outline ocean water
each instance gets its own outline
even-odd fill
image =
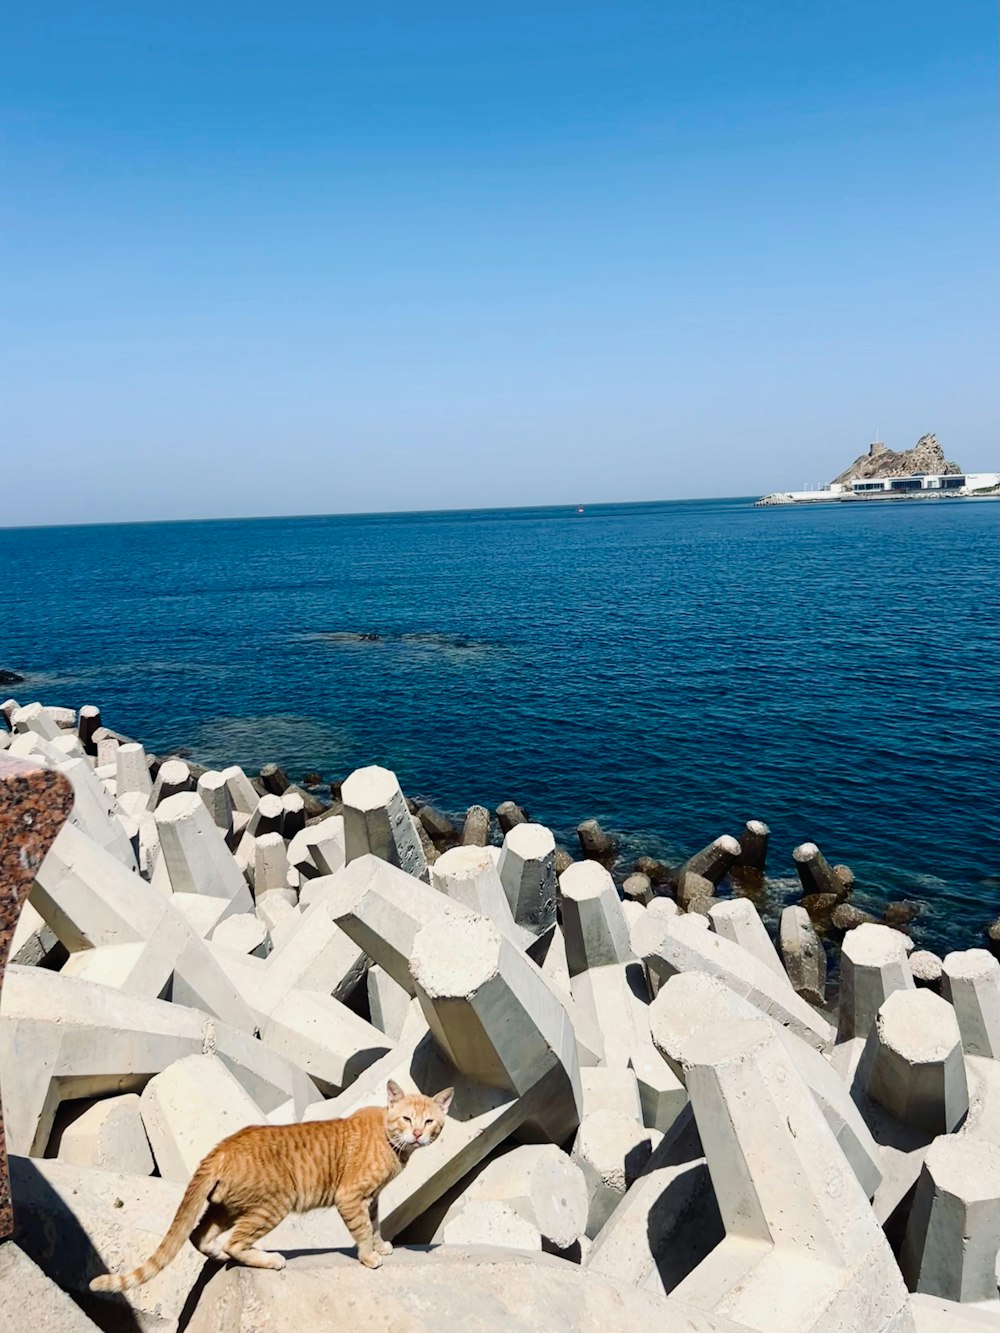
[[[564,508],[0,530],[0,563],[6,589],[0,663],[29,677],[13,691],[21,701],[101,705],[106,722],[162,754],[182,747],[205,763],[278,761],[296,777],[315,770],[328,780],[375,761],[395,769],[406,791],[458,815],[471,803],[516,799],[572,847],[576,822],[593,815],[622,838],[625,852],[679,858],[753,817],[771,825],[771,909],[796,896],[791,848],[807,838],[855,869],[861,906],[909,896],[925,905],[914,934],[927,947],[969,946],[1000,908],[1000,637],[998,517],[996,502],[879,503],[755,509],[749,499]]]

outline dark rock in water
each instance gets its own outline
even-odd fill
[[[800,905],[804,907],[813,923],[825,929],[831,924],[831,916],[834,909],[842,900],[839,893],[814,893],[803,896]]]
[[[603,861],[614,857],[617,846],[616,840],[609,834],[604,831],[596,819],[591,819],[581,822],[577,827],[577,834],[581,849],[585,858]]]
[[[366,632],[362,632],[357,635],[357,639],[362,642],[377,642],[381,641],[382,637],[380,633],[376,631],[370,631]]]
[[[507,801],[500,804],[496,809],[496,814],[501,830],[504,835],[517,825],[528,822],[528,817],[524,810],[512,801]]]
[[[849,898],[855,883],[855,876],[853,870],[848,866],[841,864],[833,865],[833,872],[848,891],[847,896]]]
[[[671,882],[674,873],[672,869],[663,862],[647,856],[641,856],[635,862],[633,868],[634,873],[645,875],[653,886],[657,887]]]
[[[21,674],[5,669],[0,669],[0,685],[12,685],[22,683],[25,679]]]
[[[485,847],[489,839],[490,815],[488,810],[482,805],[473,805],[468,809],[463,826],[461,841],[463,846],[474,846]]]
[[[703,910],[692,906],[695,900],[700,900],[703,904],[707,899],[710,907],[715,900],[714,895],[714,884],[705,877],[690,871],[685,871],[677,881],[677,901],[684,911]],[[702,914],[707,914],[707,907],[705,907]]]
[[[418,812],[418,818],[438,849],[445,849],[455,845],[458,839],[457,830],[450,819],[431,805],[422,805]]]
[[[330,794],[335,802],[340,802],[341,798],[342,788],[343,783],[339,780],[330,781],[329,788]]]
[[[988,946],[997,957],[1000,957],[1000,918],[998,918],[986,928],[986,937]]]
[[[288,789],[290,784],[287,775],[277,764],[269,763],[262,766],[260,773],[260,779],[264,786],[266,793],[281,797]]]
[[[314,772],[310,772],[303,775],[301,783],[307,787],[318,786],[322,784],[322,776],[318,773]]]
[[[572,856],[563,848],[557,845],[555,849],[553,864],[555,875],[559,876],[574,863]]]
[[[913,921],[920,913],[921,909],[920,904],[909,900],[900,900],[888,904],[885,909],[884,920],[887,925],[894,926],[906,925]]]
[[[846,932],[864,923],[879,924],[876,917],[846,902],[841,902],[833,910],[831,917],[832,924],[836,929]]]

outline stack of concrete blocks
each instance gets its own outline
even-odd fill
[[[743,853],[735,839],[717,839],[683,866],[678,891],[693,911],[639,883],[623,898],[601,860],[561,861],[550,831],[501,806],[502,847],[490,847],[486,808],[471,810],[459,846],[434,847],[388,769],[362,768],[342,783],[343,813],[310,824],[295,790],[259,792],[239,767],[207,772],[171,759],[156,771],[141,746],[102,728],[94,709],[81,709],[75,736],[68,711],[11,707],[9,745],[65,771],[78,804],[42,865],[19,927],[0,1012],[0,1078],[24,1248],[55,1280],[80,1295],[95,1273],[145,1257],[166,1229],[189,1173],[211,1145],[243,1124],[332,1119],[384,1099],[387,1079],[430,1093],[453,1084],[456,1100],[444,1134],[385,1189],[380,1207],[383,1234],[406,1242],[490,1246],[526,1261],[572,1264],[582,1280],[651,1302],[661,1323],[707,1330],[962,1329],[957,1313],[981,1305],[1000,1314],[994,1269],[1000,1223],[1000,964],[979,949],[944,958],[935,988],[916,988],[903,935],[865,924],[844,940],[838,1013],[825,1013],[820,945],[804,912],[788,908],[776,948],[750,899],[724,897],[724,881]],[[206,1260],[189,1246],[161,1276],[125,1296],[140,1329],[176,1329]],[[268,1244],[311,1249],[350,1244],[334,1212],[286,1221]],[[799,871],[826,875],[826,861],[811,847]],[[279,1301],[286,1275],[266,1274]]]

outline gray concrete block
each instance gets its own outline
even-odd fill
[[[196,792],[183,792],[160,800],[154,813],[159,843],[172,889],[176,893],[193,893],[226,900],[235,912],[253,911],[253,902],[246,883],[226,844],[224,834],[216,825],[201,796]]]
[[[167,759],[161,763],[154,782],[150,800],[150,809],[156,809],[161,802],[177,794],[191,792],[195,789],[195,780],[188,764],[179,759]]]
[[[118,798],[130,793],[145,796],[147,805],[152,795],[153,783],[150,774],[146,752],[141,744],[132,742],[117,747],[114,753],[116,776],[116,791]]]
[[[360,857],[372,854],[410,875],[426,880],[428,876],[427,863],[418,832],[394,773],[377,765],[356,770],[343,782],[341,793],[344,821],[346,860],[348,864]]]
[[[767,1016],[789,1029],[812,1047],[823,1051],[833,1044],[833,1028],[792,990],[790,983],[739,946],[705,929],[695,916],[668,917],[653,915],[649,909],[633,933],[632,947],[643,960],[648,972],[660,984],[677,972],[698,971],[717,977]]]
[[[674,1296],[757,1329],[805,1330],[838,1329],[893,1330],[912,1329],[906,1290],[889,1246],[860,1187],[788,1051],[768,1022],[756,1019],[735,1021],[722,1028],[700,1025],[678,1049],[727,1238],[675,1288]]]
[[[497,869],[515,922],[535,935],[543,934],[554,926],[556,918],[557,884],[554,861],[555,845],[551,831],[539,824],[522,822],[511,827],[505,836]]]
[[[318,1095],[307,1075],[248,1033],[239,1031],[201,1011],[160,1000],[122,996],[110,988],[39,969],[8,966],[5,978],[3,1010],[0,1014],[0,1078],[4,1091],[4,1117],[7,1140],[11,1152],[42,1153],[49,1140],[55,1115],[62,1101],[122,1092],[139,1092],[153,1075],[186,1055],[216,1052],[264,1113],[293,1097],[302,1111]]]
[[[564,872],[560,879],[562,927],[566,945],[567,961],[571,977],[594,967],[625,963],[633,957],[628,931],[617,890],[609,872],[596,861],[576,862]]]
[[[203,1157],[222,1139],[246,1126],[263,1123],[264,1113],[217,1055],[197,1053],[173,1062],[149,1080],[139,1099],[142,1120],[161,1178],[186,1184]]]
[[[948,953],[943,962],[942,994],[953,1005],[966,1054],[1000,1060],[1000,962],[984,948]]]
[[[139,1097],[134,1093],[106,1098],[88,1105],[83,1103],[81,1112],[63,1129],[59,1143],[58,1157],[62,1161],[78,1166],[119,1172],[129,1175],[152,1175],[154,1162],[141,1114]]]
[[[470,909],[424,884],[376,855],[364,855],[351,860],[347,867],[325,883],[324,900],[330,916],[352,940],[412,996],[415,991],[409,968],[415,937],[427,923],[444,916],[471,916]]]
[[[931,1133],[951,1133],[961,1122],[969,1108],[968,1089],[960,1034],[955,1012],[949,1003],[929,990],[903,989],[890,994],[880,1008],[868,1036],[858,1071],[858,1079],[868,1094],[900,1122]]]
[[[547,1245],[560,1249],[570,1249],[586,1232],[589,1202],[587,1185],[582,1170],[556,1145],[523,1145],[494,1159],[475,1178],[448,1212],[443,1223],[445,1241],[449,1243],[447,1226],[450,1220],[468,1211],[470,1206],[485,1202],[502,1203],[523,1219]]]
[[[414,939],[410,968],[418,999],[434,1039],[459,1071],[490,1086],[507,1089],[521,1096],[545,1092],[538,1123],[546,1139],[561,1143],[577,1126],[583,1101],[575,1036],[569,1017],[535,965],[513,947],[487,919],[471,916],[442,918],[422,928]]]
[[[1000,1246],[1000,1146],[960,1136],[936,1138],[926,1154],[908,1221],[900,1259],[902,1270],[910,1289],[959,1302],[991,1301],[995,1306],[995,1317],[1000,1326],[1000,1308],[997,1304],[997,1253]]]
[[[887,926],[865,923],[846,934],[841,951],[841,984],[838,1029],[838,1041],[867,1036],[882,1004],[896,990],[914,990],[913,978],[907,965],[907,953],[903,935]]]
[[[748,898],[734,898],[715,903],[709,910],[710,928],[718,934],[745,949],[784,980],[787,974],[753,903]]]
[[[613,1110],[600,1110],[583,1117],[573,1144],[571,1158],[583,1174],[589,1201],[586,1228],[587,1236],[594,1238],[604,1226],[634,1180],[639,1176],[649,1160],[653,1145],[648,1130],[629,1116]]]
[[[495,862],[487,849],[473,846],[457,846],[443,853],[431,869],[431,885],[436,890],[480,915],[488,917],[517,947],[523,948],[535,937],[524,927],[519,927],[516,923]],[[519,827],[529,829],[537,826],[523,825]]]
[[[779,930],[779,944],[784,967],[793,988],[806,1002],[821,1006],[825,1004],[827,963],[825,951],[806,910],[800,906],[789,906],[782,911]]]
[[[675,975],[665,983],[648,1011],[652,1040],[662,1060],[681,1079],[685,1078],[684,1053],[702,1028],[724,1030],[729,1024],[761,1017],[760,1011],[717,978],[696,971]],[[822,1055],[779,1023],[772,1027],[787,1050],[868,1198],[873,1197],[882,1179],[880,1150],[841,1078]]]
[[[71,1298],[13,1241],[7,1241],[0,1248],[0,1327],[0,1333],[23,1333],[29,1326],[33,1333],[99,1333],[98,1328]]]

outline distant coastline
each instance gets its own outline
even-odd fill
[[[825,486],[813,490],[773,492],[760,498],[755,505],[762,506],[865,500],[939,499],[948,498],[974,499],[997,497],[1000,493],[1000,472],[964,472],[957,462],[946,459],[937,437],[932,434],[923,435],[911,449],[897,452],[888,448],[877,433],[866,454],[861,455],[846,469]]]

